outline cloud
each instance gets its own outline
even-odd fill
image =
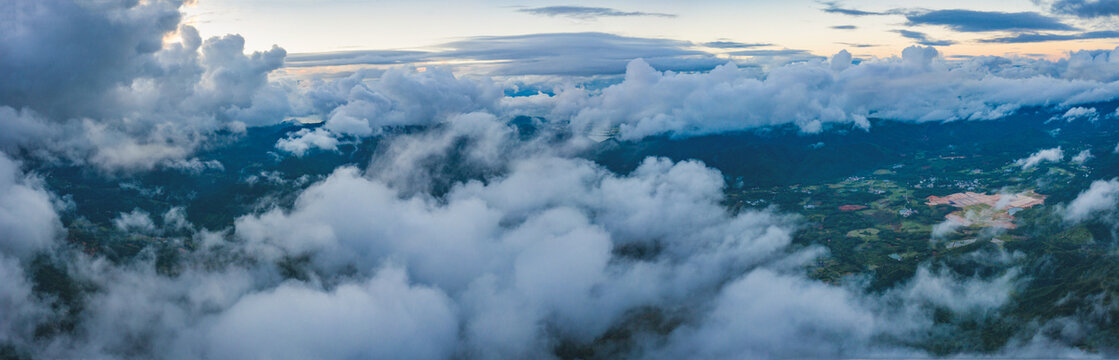
[[[367,280],[354,283],[344,283],[328,291],[293,283],[282,284],[276,288],[243,297],[216,318],[212,327],[205,332],[206,348],[205,357],[217,359],[240,359],[258,357],[277,359],[336,358],[383,358],[446,359],[453,354],[458,336],[457,320],[452,301],[438,289],[410,285],[403,269],[384,268]]]
[[[286,138],[278,140],[275,146],[278,149],[294,155],[300,157],[306,154],[309,150],[316,149],[331,151],[336,150],[339,142],[335,135],[325,129],[319,128],[314,130],[304,129],[298,131],[291,134]],[[372,131],[370,130],[366,134]]]
[[[610,8],[596,7],[572,6],[547,6],[549,7],[530,8],[516,10],[519,12],[552,17],[561,16],[579,19],[596,19],[602,17],[651,17],[674,18],[678,15],[673,14],[649,12],[631,11],[622,11]]]
[[[850,43],[844,42],[840,42],[836,44],[838,44],[852,47],[857,48],[863,48],[876,47],[881,45],[871,44]]]
[[[1059,119],[1071,122],[1080,119],[1085,119],[1092,122],[1098,121],[1100,116],[1096,108],[1090,107],[1073,107],[1060,116],[1056,116],[1050,119],[1055,120]]]
[[[915,31],[905,30],[895,30],[895,32],[906,38],[912,39],[918,44],[928,46],[947,46],[955,44],[955,42],[950,40],[935,40],[929,39],[925,33]]]
[[[773,46],[775,44],[767,43],[746,43],[730,41],[715,41],[711,42],[706,42],[701,45],[714,48],[729,49],[752,48]]]
[[[382,51],[358,51],[293,55],[292,66],[303,67],[346,65],[419,64],[452,60],[457,62],[474,61],[469,66],[483,68],[485,73],[500,75],[573,75],[578,76],[619,74],[623,72],[628,61],[637,58],[642,58],[663,69],[681,71],[709,70],[725,61],[717,58],[712,54],[692,49],[693,43],[678,40],[630,37],[604,33],[551,33],[505,36],[480,36],[438,45],[433,50],[425,52],[389,53]]]
[[[549,352],[547,339],[556,336],[589,343],[638,307],[686,301],[692,292],[717,286],[725,269],[752,267],[788,244],[791,224],[771,213],[750,212],[730,216],[720,204],[723,182],[720,173],[695,162],[673,163],[664,159],[648,159],[630,175],[619,177],[586,160],[531,156],[511,162],[508,174],[487,183],[473,181],[454,186],[442,201],[435,201],[423,193],[401,198],[396,189],[361,175],[356,169],[341,169],[300,196],[290,211],[279,209],[237,220],[237,234],[261,254],[312,254],[315,263],[328,269],[351,263],[369,266],[392,260],[407,264],[411,278],[420,283],[433,284],[461,303],[466,352],[478,356],[520,357]],[[629,258],[612,251],[622,246],[641,248],[658,247],[657,256]],[[389,169],[373,166],[371,176]],[[375,221],[353,221],[355,216]]]
[[[857,349],[875,334],[876,319],[873,313],[859,305],[856,299],[841,289],[765,270],[760,270],[751,273],[726,286],[714,302],[714,308],[698,326],[686,326],[673,331],[663,357],[726,358],[844,357],[852,353],[861,354],[867,349]],[[796,346],[772,346],[794,338],[801,338]],[[762,328],[757,324],[770,324]]]
[[[758,66],[724,66],[709,72],[658,72],[637,76],[649,67],[664,69],[654,60],[630,61],[623,82],[598,91],[560,83],[543,86],[556,86],[547,94],[503,98],[500,87],[484,77],[456,77],[443,68],[422,72],[397,69],[384,72],[361,72],[341,80],[313,83],[293,97],[311,99],[296,116],[312,115],[328,119],[324,128],[333,136],[375,136],[385,127],[405,125],[440,125],[451,113],[485,111],[507,116],[527,115],[543,117],[543,121],[568,127],[577,135],[619,127],[625,140],[659,134],[685,136],[792,123],[811,133],[832,122],[866,125],[868,117],[906,121],[940,121],[964,119],[993,119],[1007,116],[1023,106],[1052,106],[1069,107],[1119,97],[1119,63],[1114,51],[1078,51],[1056,61],[1020,58],[974,57],[958,61],[944,60],[934,48],[907,48],[900,57],[861,61],[834,59],[828,62],[799,50],[748,49],[730,53],[762,63],[773,57],[779,62]],[[536,66],[557,70],[548,59],[536,64],[534,50],[513,46],[495,46],[506,41],[517,43],[537,37],[548,41],[617,40],[613,35],[591,34],[552,34],[467,40],[458,47],[474,49],[474,58],[492,60],[528,57],[502,66],[498,73],[528,74]],[[755,106],[736,105],[743,101],[721,101],[703,107],[689,105],[707,102],[713,95],[737,99],[759,99]],[[425,90],[413,95],[392,87],[403,79]],[[927,43],[938,43],[916,32],[899,31]],[[644,96],[664,96],[663,101],[638,101]],[[635,129],[632,122],[644,116],[642,130]],[[473,95],[432,98],[432,94],[461,94]],[[618,56],[613,66],[623,66],[625,56]],[[575,73],[596,72],[581,66]],[[629,106],[630,101],[635,108],[624,110],[611,108]],[[636,92],[623,100],[622,92]],[[789,97],[788,101],[772,98],[778,95]],[[595,64],[572,60],[564,63]],[[783,64],[792,59],[801,63]]]
[[[1073,34],[1030,33],[1025,33],[1012,36],[998,37],[986,39],[981,39],[980,42],[991,43],[1029,43],[1059,41],[1094,39],[1106,39],[1119,38],[1119,31],[1093,31]]]
[[[1093,182],[1088,189],[1082,192],[1071,202],[1063,209],[1062,216],[1066,221],[1077,222],[1085,221],[1099,215],[1114,215],[1119,207],[1119,179],[1112,179],[1110,180],[1098,180]]]
[[[4,234],[0,246],[0,259],[4,254],[26,259],[38,252],[48,249],[64,231],[55,208],[52,195],[44,187],[41,179],[24,174],[20,168],[20,164],[0,151],[0,234]]]
[[[1057,0],[1051,6],[1051,10],[1055,13],[1073,15],[1084,18],[1094,18],[1119,15],[1119,1],[1113,0]]]
[[[840,3],[836,2],[822,2],[820,3],[826,7],[820,10],[825,12],[844,15],[853,16],[885,15],[889,13],[885,12],[879,12],[867,11],[842,7]]]
[[[1064,153],[1060,147],[1041,150],[1032,154],[1026,158],[1016,160],[1013,164],[1020,166],[1025,170],[1033,168],[1045,162],[1061,162],[1064,158]]]
[[[770,50],[766,50],[744,50],[734,51],[729,54],[739,56],[764,57],[794,56],[804,56],[815,57],[808,50],[790,49]]]
[[[965,224],[953,217],[954,218],[949,218],[942,222],[937,224],[932,227],[931,236],[932,240],[941,240],[956,232],[959,228],[965,227]]]
[[[310,86],[305,89],[302,97],[311,99],[303,115],[323,115],[326,119],[321,128],[300,130],[277,142],[276,148],[300,157],[311,149],[335,150],[341,137],[366,137],[381,134],[385,128],[409,126],[433,126],[444,122],[450,117],[469,112],[496,109],[503,90],[487,78],[459,78],[447,70],[435,68],[423,72],[409,69],[395,69],[384,72],[375,82],[366,82],[364,73],[357,73],[346,78]]]
[[[1083,163],[1094,157],[1093,156],[1090,150],[1084,150],[1079,153],[1070,159],[1073,163]]]
[[[561,88],[554,94],[503,101],[506,112],[543,117],[551,122],[565,123],[573,133],[580,135],[617,130],[617,138],[624,140],[634,140],[657,135],[684,137],[794,123],[804,132],[819,132],[832,123],[867,127],[871,118],[918,122],[956,120],[977,120],[1002,118],[1025,106],[1067,106],[1114,99],[1119,93],[1114,81],[1119,78],[1119,69],[1112,51],[1081,51],[1057,61],[984,57],[958,61],[944,60],[934,48],[910,47],[899,57],[862,61],[855,65],[849,53],[841,52],[828,61],[815,60],[773,67],[760,75],[756,69],[727,64],[705,73],[660,72],[640,60],[631,62],[622,82],[608,87],[597,93]]]
[[[853,25],[838,25],[834,26],[829,27],[837,30],[853,30],[857,29],[857,26]]]
[[[357,71],[345,78],[291,82],[268,78],[286,59],[282,49],[246,54],[239,35],[201,39],[193,28],[180,25],[177,1],[76,2],[54,1],[12,4],[21,31],[2,33],[4,50],[19,49],[15,62],[0,62],[1,77],[20,71],[19,81],[0,83],[0,235],[0,351],[40,358],[548,358],[565,345],[616,352],[617,357],[853,357],[870,354],[929,356],[919,347],[932,332],[956,330],[936,317],[946,311],[963,317],[1000,310],[1018,285],[1014,269],[970,278],[921,266],[914,278],[880,292],[868,291],[858,278],[829,284],[806,277],[805,266],[828,255],[823,248],[792,244],[803,219],[773,210],[728,210],[725,174],[700,162],[650,157],[621,173],[584,158],[589,130],[615,130],[623,141],[657,135],[688,136],[787,124],[815,133],[831,123],[867,128],[871,117],[914,122],[998,118],[1025,106],[1060,106],[1116,98],[1113,52],[1080,52],[1058,62],[992,58],[949,63],[933,48],[909,47],[898,57],[857,62],[850,53],[765,68],[731,65],[682,41],[625,37],[598,33],[507,36],[463,39],[435,55],[425,52],[358,52],[298,55],[297,65],[408,64],[441,56],[496,63],[493,74],[625,75],[619,82],[597,87],[562,84],[533,96],[505,97],[498,79],[457,75],[445,67]],[[55,198],[36,175],[26,173],[6,153],[49,160],[59,156],[82,166],[124,171],[166,169],[204,176],[225,166],[195,157],[218,134],[235,140],[247,127],[272,124],[293,117],[323,118],[324,123],[289,133],[273,147],[298,155],[367,137],[381,137],[367,167],[341,166],[318,181],[254,168],[235,176],[251,186],[271,182],[288,188],[223,229],[196,229],[179,203],[162,213],[138,208],[115,217],[115,235],[150,241],[133,257],[114,259],[55,244],[63,237]],[[798,50],[759,50],[737,44],[741,56],[809,55]],[[42,290],[36,273],[50,273],[52,284],[74,292],[64,297]],[[57,71],[34,62],[54,57],[70,66]],[[534,115],[532,128],[509,125],[517,115]],[[120,182],[158,198],[159,192]],[[60,39],[84,40],[70,49]]]
[[[283,90],[267,81],[269,72],[282,66],[285,50],[275,47],[268,51],[244,55],[244,39],[233,35],[202,40],[194,28],[180,25],[182,1],[104,2],[84,4],[51,0],[33,3],[5,3],[2,27],[20,31],[5,31],[0,40],[0,53],[11,54],[0,66],[0,112],[3,121],[0,147],[44,152],[78,163],[92,163],[110,171],[148,170],[187,158],[214,131],[242,128],[247,124],[270,124],[290,108]],[[164,37],[176,35],[182,40],[164,44]]]
[[[25,282],[14,280],[0,285],[0,304],[36,321],[0,324],[0,337],[20,351],[42,358],[244,358],[258,355],[273,358],[448,358],[534,358],[555,356],[557,344],[571,344],[624,357],[850,357],[897,354],[928,356],[919,346],[932,331],[953,331],[955,325],[934,322],[938,310],[969,319],[1001,308],[1017,286],[1018,273],[1012,270],[970,279],[947,270],[918,269],[918,276],[884,292],[868,292],[857,280],[834,285],[805,277],[804,267],[827,254],[823,248],[793,246],[793,237],[803,220],[771,209],[732,211],[725,206],[725,175],[701,162],[649,157],[627,173],[618,173],[592,161],[572,156],[567,143],[523,136],[502,118],[483,112],[450,115],[441,123],[385,140],[385,148],[365,171],[346,165],[284,200],[237,218],[232,228],[177,236],[168,230],[189,227],[175,208],[165,213],[155,233],[166,235],[134,258],[117,262],[75,251],[55,252],[66,280],[80,285],[76,314],[51,309]],[[29,328],[71,315],[73,330],[37,337]],[[24,264],[0,258],[0,273],[23,279]],[[440,175],[449,175],[444,186],[421,186]]]
[[[152,233],[155,229],[155,225],[150,216],[150,214],[138,208],[128,213],[122,213],[112,221],[117,229],[123,231],[134,231],[146,233]]]
[[[410,64],[425,60],[433,52],[423,51],[381,50],[362,50],[358,51],[323,52],[315,53],[301,53],[291,54],[286,57],[284,66],[292,68],[359,64],[372,65],[387,65]]]
[[[494,61],[517,60],[507,65],[498,67],[497,73],[511,75],[535,74],[540,75],[573,75],[616,74],[624,71],[625,63],[636,58],[642,58],[667,69],[684,70],[710,69],[720,62],[707,53],[689,49],[692,43],[673,40],[627,37],[602,33],[563,33],[557,34],[539,34],[508,36],[479,37],[443,44],[451,50],[442,55],[448,58]]]
[[[1014,13],[991,11],[979,11],[959,9],[950,9],[948,10],[935,10],[911,12],[905,15],[910,25],[939,25],[946,26],[956,31],[967,32],[980,32],[1018,30],[1077,30],[1073,27],[1062,23],[1058,19],[1033,12],[1018,12]]]

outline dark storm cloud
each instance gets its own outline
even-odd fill
[[[977,32],[1019,30],[1076,30],[1072,26],[1062,23],[1056,18],[1047,16],[1034,12],[1019,12],[1013,13],[1007,12],[967,10],[963,9],[951,9],[947,10],[937,10],[912,12],[905,15],[910,25],[939,25],[946,26],[954,30],[964,32]]]
[[[523,9],[517,10],[521,12],[536,15],[548,16],[552,17],[561,16],[580,19],[593,19],[603,17],[654,17],[673,18],[678,15],[664,13],[633,11],[623,11],[611,8],[597,7],[571,6],[551,6],[545,7]]]
[[[1018,34],[1013,36],[999,37],[979,40],[985,43],[1030,43],[1073,40],[1096,39],[1108,39],[1119,38],[1119,31],[1095,31],[1089,32],[1070,34],[1030,33]]]
[[[933,40],[929,38],[926,34],[920,32],[907,30],[895,30],[895,32],[906,38],[914,40],[917,44],[929,46],[946,46],[955,44],[955,41],[945,40]]]
[[[1056,13],[1072,15],[1085,18],[1092,18],[1119,15],[1119,0],[1059,0],[1052,4],[1051,10]]]

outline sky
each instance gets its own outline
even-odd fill
[[[1016,55],[1055,58],[1074,50],[1114,48],[1119,35],[1099,32],[1117,30],[1113,18],[1079,13],[1061,4],[1084,5],[1081,0],[1062,0],[1055,3],[1032,0],[932,1],[892,1],[872,0],[829,2],[806,0],[772,1],[727,1],[723,0],[677,1],[544,1],[476,0],[454,1],[432,0],[407,1],[345,0],[239,0],[217,1],[200,0],[185,9],[186,22],[197,27],[204,37],[235,32],[244,36],[248,50],[265,50],[275,43],[293,53],[369,50],[437,49],[441,44],[475,37],[555,33],[601,32],[631,37],[680,40],[693,43],[700,49],[717,54],[727,54],[726,49],[702,47],[705,43],[720,41],[767,45],[755,49],[776,50],[803,50],[816,55],[828,56],[844,49],[858,56],[885,57],[898,54],[901,49],[914,44],[935,45],[947,56]],[[989,11],[1030,16],[1006,20],[1023,26],[998,26],[982,29],[959,26],[958,21],[991,21]],[[991,43],[983,40],[1011,37],[1020,34],[1094,38],[1022,43]],[[963,10],[983,12],[968,20],[965,14],[946,14],[938,18],[921,19],[913,15],[940,10]],[[1047,20],[1067,26],[1061,27],[1044,26]]]

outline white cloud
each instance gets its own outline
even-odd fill
[[[19,257],[26,257],[50,247],[63,231],[59,218],[52,201],[52,195],[44,188],[40,179],[25,175],[20,168],[20,164],[9,158],[7,154],[0,152],[0,234],[4,234],[0,240],[0,255],[13,255]]]
[[[191,229],[193,226],[186,217],[186,208],[179,206],[170,209],[162,215],[163,228],[170,230],[184,230]]]
[[[244,296],[216,318],[213,326],[204,335],[208,345],[203,357],[217,359],[267,358],[271,359],[348,358],[446,359],[453,355],[458,337],[458,325],[452,301],[438,289],[410,285],[403,270],[385,267],[370,279],[356,283],[346,283],[327,291],[296,284],[283,284],[267,291]]]
[[[336,151],[339,143],[338,139],[331,133],[321,128],[313,129],[303,129],[288,135],[286,139],[281,139],[276,143],[275,147],[280,150],[290,153],[298,157],[305,155],[309,150],[316,149],[331,151]]]
[[[1091,153],[1091,151],[1086,149],[1082,151],[1070,159],[1073,163],[1083,163],[1087,161],[1093,157]]]
[[[683,326],[671,334],[667,347],[657,358],[703,358],[707,359],[812,357],[821,358],[833,358],[846,357],[850,354],[864,354],[867,349],[862,348],[876,332],[877,320],[872,312],[858,304],[858,300],[842,289],[764,270],[751,273],[726,286],[714,301],[714,308],[699,325]]]
[[[6,253],[0,253],[0,275],[5,280],[0,283],[0,343],[28,347],[33,345],[32,340],[37,326],[46,320],[51,318],[51,310],[47,305],[37,301],[32,289],[33,285],[23,268],[23,264],[19,259],[8,257]]]
[[[612,329],[634,330],[632,355],[722,357],[808,356],[828,357],[883,353],[923,354],[892,339],[917,339],[932,326],[933,306],[978,314],[1003,305],[1015,285],[1016,272],[987,280],[960,278],[949,272],[926,273],[882,295],[864,293],[858,284],[833,285],[805,278],[802,266],[827,253],[820,248],[790,249],[798,218],[753,209],[731,214],[724,206],[724,175],[700,162],[648,158],[629,174],[616,174],[588,160],[561,157],[519,142],[510,129],[492,115],[476,113],[451,117],[445,124],[412,137],[399,138],[402,150],[386,156],[472,160],[435,162],[446,171],[456,172],[455,164],[481,164],[494,172],[477,180],[452,181],[442,193],[396,183],[412,176],[381,174],[386,171],[428,172],[427,167],[371,166],[366,173],[346,166],[300,193],[291,208],[279,207],[239,218],[228,234],[204,231],[188,234],[201,248],[180,253],[171,277],[156,270],[156,255],[148,250],[124,265],[73,253],[66,273],[96,289],[84,293],[81,318],[74,333],[57,335],[40,347],[23,346],[43,358],[158,356],[173,358],[314,357],[524,358],[552,356],[557,340],[589,345]],[[633,316],[643,310],[684,322],[668,335],[633,328]],[[190,227],[180,207],[163,214],[161,233]],[[154,227],[148,214],[138,210],[119,217],[128,229]],[[31,343],[32,335],[14,331],[15,344]],[[279,275],[277,262],[298,275],[294,279]],[[444,138],[475,145],[464,147],[437,144]]]
[[[1014,161],[1016,165],[1020,166],[1024,169],[1030,169],[1035,167],[1044,162],[1061,162],[1064,158],[1063,150],[1059,147],[1055,148],[1040,150],[1025,158]]]
[[[959,228],[964,227],[964,224],[955,218],[949,218],[944,221],[933,226],[931,234],[932,239],[942,239],[956,232]]]
[[[0,65],[0,117],[7,119],[1,126],[0,146],[10,149],[16,146],[35,151],[48,150],[82,164],[88,162],[109,170],[149,170],[163,163],[185,160],[213,131],[253,124],[272,124],[290,110],[286,92],[277,84],[268,83],[268,73],[281,66],[286,52],[279,48],[243,55],[244,40],[236,34],[202,40],[194,28],[180,25],[182,0],[156,0],[141,2],[113,2],[81,3],[49,1],[32,4],[14,3],[3,4],[7,28],[22,28],[28,31],[6,31],[0,40],[0,52],[13,55]],[[164,36],[179,34],[180,42],[163,44]]]
[[[1087,190],[1082,192],[1064,209],[1063,214],[1064,219],[1071,221],[1078,222],[1087,220],[1098,214],[1114,214],[1119,207],[1119,179],[1103,180],[1094,181]]]
[[[1055,117],[1052,119],[1059,119],[1071,122],[1080,119],[1086,119],[1092,122],[1099,120],[1099,113],[1096,108],[1073,107],[1059,117]]]
[[[828,123],[845,123],[867,128],[869,118],[922,122],[927,121],[984,120],[1004,117],[1024,106],[1065,106],[1112,99],[1119,95],[1119,86],[1109,78],[1081,71],[1086,54],[1075,53],[1068,59],[1055,62],[1022,59],[980,58],[963,61],[946,61],[932,48],[910,47],[898,57],[864,61],[856,65],[850,64],[850,57],[841,53],[826,62],[817,60],[774,67],[763,73],[729,64],[704,73],[658,72],[639,59],[631,62],[623,82],[596,93],[583,93],[575,98],[559,93],[552,99],[556,108],[570,108],[572,103],[581,104],[569,116],[574,132],[580,134],[618,127],[622,139],[636,139],[657,135],[690,136],[793,123],[805,132],[818,132]],[[534,115],[563,115],[540,105],[548,102],[545,96],[520,102]],[[1107,74],[1119,76],[1119,69]]]
[[[114,226],[121,231],[135,231],[147,233],[153,232],[156,228],[154,223],[151,218],[149,213],[138,208],[137,208],[127,213],[120,213],[113,221]]]

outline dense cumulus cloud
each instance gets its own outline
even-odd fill
[[[163,216],[165,227],[186,228],[202,247],[186,256],[175,276],[160,275],[151,256],[121,265],[78,253],[66,269],[80,282],[93,284],[75,331],[42,340],[12,329],[10,340],[43,357],[143,357],[236,359],[261,354],[270,358],[351,357],[466,358],[550,357],[559,343],[590,344],[623,327],[635,334],[615,345],[619,356],[661,358],[686,355],[706,358],[923,354],[922,350],[895,345],[925,331],[938,307],[963,314],[982,313],[1002,306],[1017,284],[1014,270],[992,279],[968,278],[944,271],[921,270],[912,281],[881,296],[864,293],[858,284],[832,285],[808,279],[800,268],[826,253],[817,247],[794,249],[789,246],[800,220],[767,209],[730,213],[723,205],[723,174],[698,162],[649,158],[628,175],[616,174],[591,161],[515,150],[498,177],[458,182],[443,196],[401,188],[379,178],[387,168],[342,168],[302,192],[291,208],[279,207],[241,217],[227,234],[213,233],[175,219],[174,209]],[[450,120],[474,123],[444,130],[471,139],[525,147],[494,117],[474,114]],[[18,314],[38,315],[42,308],[17,281],[3,295],[22,299]],[[666,333],[640,324],[644,315],[686,324]],[[121,223],[149,225],[152,216],[137,210],[120,216]],[[280,276],[274,263],[303,259],[294,264],[295,278]],[[455,148],[435,148],[428,153],[455,152]],[[782,325],[759,328],[760,322]]]
[[[285,51],[277,47],[248,55],[243,54],[244,40],[237,34],[203,40],[194,28],[180,25],[182,1],[112,2],[80,2],[50,0],[38,2],[6,2],[3,6],[3,32],[0,49],[6,60],[0,63],[0,117],[5,125],[0,146],[9,151],[46,149],[78,162],[89,162],[108,169],[150,169],[168,161],[183,160],[214,130],[238,131],[248,125],[267,123],[289,111],[286,95],[278,85],[268,83],[268,73],[282,65]],[[176,33],[181,41],[165,44],[164,37]]]
[[[529,115],[543,117],[546,121],[568,127],[574,134],[605,133],[617,128],[619,138],[633,140],[655,135],[690,136],[793,123],[806,132],[817,132],[834,123],[869,127],[868,118],[923,122],[928,121],[985,120],[1001,118],[1027,106],[1068,107],[1070,116],[1079,115],[1076,105],[1109,100],[1119,95],[1119,57],[1115,51],[1079,51],[1057,61],[1012,58],[982,57],[959,61],[946,60],[932,47],[910,47],[897,57],[853,63],[853,57],[844,50],[828,60],[814,60],[774,67],[765,72],[728,63],[706,73],[660,71],[641,59],[629,62],[622,82],[597,91],[569,85],[557,86],[551,93],[524,97],[501,97],[495,85],[482,78],[457,78],[450,74],[436,75],[394,69],[383,75],[394,81],[372,86],[360,81],[362,75],[322,85],[308,92],[315,94],[334,93],[330,96],[315,95],[332,106],[324,131],[304,134],[308,141],[288,140],[280,147],[299,154],[309,148],[333,148],[328,136],[377,134],[380,126],[424,123],[419,121],[394,121],[396,114],[378,115],[395,106],[393,89],[385,87],[404,79],[419,77],[430,79],[410,88],[438,94],[446,93],[446,88],[463,91],[460,102],[437,102],[433,109],[439,110],[445,104],[461,104],[452,111],[496,110],[504,116]],[[426,119],[430,125],[446,117],[429,113],[412,119]],[[795,50],[779,50],[786,54],[802,54]],[[739,50],[743,52],[774,52],[770,50]]]
[[[622,139],[638,139],[653,135],[689,136],[792,123],[807,132],[818,132],[828,123],[846,123],[866,127],[868,118],[923,122],[929,121],[978,120],[1002,118],[1025,106],[1064,106],[1113,99],[1119,91],[1119,68],[1115,51],[1081,51],[1055,62],[1023,59],[978,58],[960,62],[945,61],[934,48],[910,47],[901,56],[852,64],[852,56],[844,51],[825,61],[815,61],[776,67],[760,77],[753,71],[728,64],[706,73],[660,72],[642,61],[632,61],[622,83],[606,88],[599,93],[576,96],[561,93],[546,99],[515,99],[511,102],[541,103],[553,100],[553,112],[540,114],[553,119],[569,119],[574,132],[583,132],[617,128]],[[554,109],[577,109],[562,114]]]

